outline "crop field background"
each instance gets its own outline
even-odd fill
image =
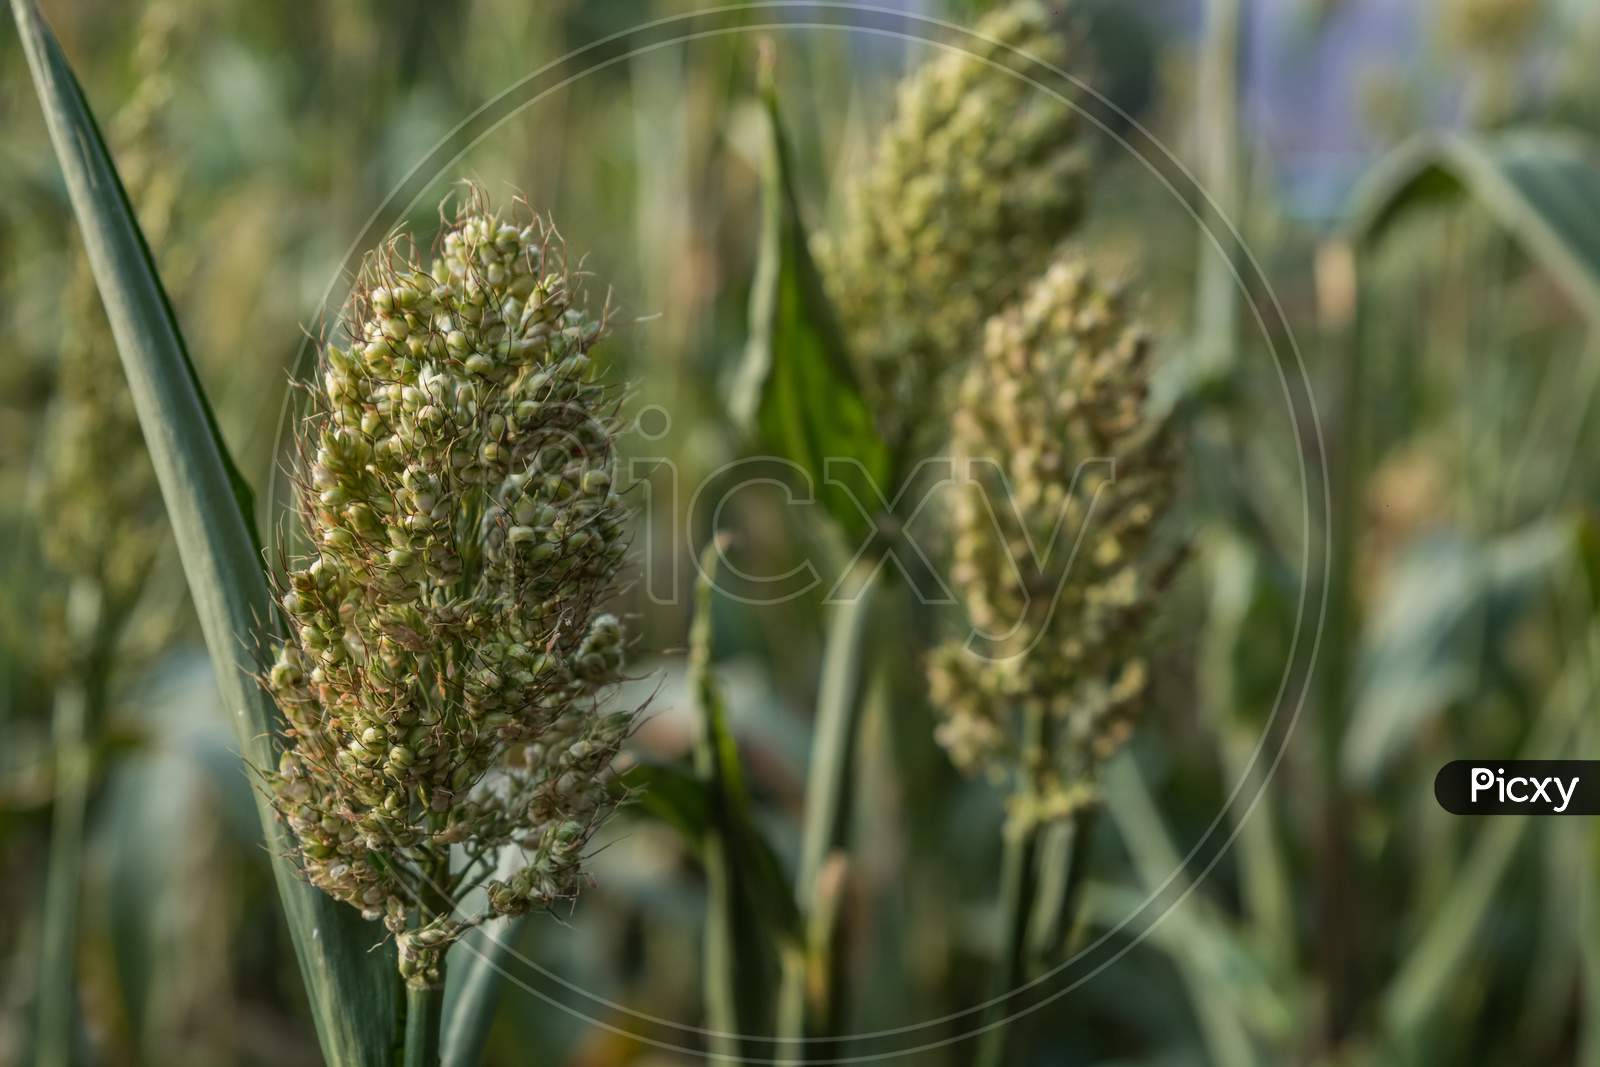
[[[0,1064],[81,1065],[896,1063],[923,1065],[1600,1065],[1600,827],[1593,816],[1452,815],[1435,799],[1435,775],[1451,760],[1600,759],[1600,18],[1588,0],[909,0],[713,4],[695,0],[310,2],[12,0],[0,65]]]

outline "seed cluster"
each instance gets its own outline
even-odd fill
[[[948,379],[979,349],[984,321],[1016,298],[1082,216],[1088,158],[1077,110],[1025,78],[1030,57],[1062,67],[1078,49],[1076,39],[1052,23],[1044,6],[1027,1],[1000,9],[974,28],[981,42],[942,54],[916,71],[900,87],[896,114],[882,135],[875,161],[847,193],[843,223],[835,240],[819,242],[818,258],[859,369],[892,447],[904,449],[932,416],[942,422],[939,400],[953,385]]]
[[[1158,548],[1152,535],[1173,494],[1174,456],[1164,423],[1146,413],[1150,365],[1147,335],[1129,318],[1121,293],[1099,284],[1081,260],[1058,257],[1018,304],[988,322],[983,353],[964,375],[953,420],[953,454],[966,480],[952,507],[954,578],[977,640],[944,645],[930,663],[931,696],[941,720],[936,736],[960,767],[1022,778],[1020,793],[1035,819],[1061,817],[1088,798],[1083,772],[1122,742],[1145,685],[1145,667],[1138,654],[1143,625],[1175,563],[1172,554]],[[1041,719],[1043,742],[1021,745],[1015,717]]]
[[[288,719],[286,747],[270,786],[297,840],[309,880],[399,935],[401,970],[412,983],[434,983],[442,950],[473,920],[452,917],[454,893],[482,881],[503,845],[517,845],[528,861],[513,877],[486,883],[491,914],[513,914],[573,896],[579,888],[585,844],[610,807],[607,768],[634,721],[630,712],[601,713],[598,699],[623,666],[624,636],[618,619],[597,610],[625,556],[625,509],[612,482],[614,401],[593,376],[589,353],[605,326],[578,306],[559,240],[547,223],[502,221],[475,192],[447,227],[431,269],[426,272],[392,245],[367,261],[347,313],[348,346],[325,345],[300,471],[299,511],[316,551],[288,568],[280,602],[292,630],[266,680]]]

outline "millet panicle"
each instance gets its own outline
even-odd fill
[[[899,90],[896,112],[878,141],[873,163],[845,193],[843,219],[836,233],[818,241],[818,261],[886,440],[902,451],[915,443],[923,428],[948,416],[940,401],[982,342],[983,322],[1016,298],[1082,217],[1089,157],[1083,119],[1072,102],[1060,100],[1029,80],[1029,59],[1081,68],[1081,32],[1053,18],[1043,5],[1027,0],[998,9],[976,25],[974,46],[941,52],[908,77]]]
[[[947,643],[930,660],[931,696],[940,719],[936,736],[959,766],[1019,782],[1014,794],[1033,810],[1012,815],[1041,820],[1063,816],[1090,797],[1085,772],[1123,741],[1145,686],[1146,667],[1140,653],[1147,619],[1177,560],[1153,535],[1173,495],[1175,457],[1166,423],[1149,413],[1150,343],[1117,290],[1100,284],[1080,258],[1064,253],[1017,304],[988,322],[983,351],[963,378],[953,419],[952,453],[967,476],[952,508],[953,574],[977,641]],[[1039,718],[1038,741],[1025,746],[1020,721]]]
[[[287,719],[284,752],[269,785],[297,841],[309,881],[384,923],[400,940],[401,970],[414,985],[436,983],[443,951],[470,923],[572,898],[580,887],[586,842],[613,804],[608,767],[635,719],[631,712],[604,710],[603,697],[623,666],[624,634],[618,619],[598,610],[626,556],[625,508],[613,482],[615,396],[595,379],[589,353],[605,326],[580,305],[558,235],[539,218],[504,219],[474,190],[445,227],[432,268],[424,269],[395,242],[368,258],[344,317],[344,342],[324,345],[299,468],[299,512],[314,551],[287,566],[280,601],[291,631],[266,679]],[[520,847],[527,864],[509,879],[485,880],[503,846]],[[487,912],[457,917],[455,897],[476,884],[487,889]]]

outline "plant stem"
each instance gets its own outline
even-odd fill
[[[1000,1067],[1005,1062],[1010,998],[1025,979],[1028,953],[1028,926],[1038,874],[1036,855],[1041,826],[1031,811],[1014,812],[1004,837],[1000,899],[1001,938],[998,957],[991,984],[991,1001],[986,1011],[976,1062],[979,1067]],[[1022,748],[1027,777],[1012,800],[1037,792],[1039,771],[1047,758],[1047,711],[1035,701],[1024,713]]]
[[[438,986],[406,985],[406,1019],[403,1063],[404,1067],[438,1067],[444,988],[442,982]]]
[[[68,679],[56,690],[54,710],[55,786],[50,835],[50,848],[45,887],[43,927],[37,1001],[36,1063],[43,1067],[67,1067],[72,1058],[74,1004],[76,999],[75,963],[84,829],[89,784],[85,738],[86,702],[83,683],[78,679]]]
[[[1093,807],[1083,807],[1066,820],[1050,827],[1042,834],[1038,846],[1038,870],[1033,913],[1029,920],[1028,937],[1029,951],[1035,965],[1043,969],[1052,966],[1073,949],[1087,863],[1088,844],[1093,831],[1095,816]]]
[[[981,1035],[977,1063],[981,1067],[999,1067],[1004,1063],[1008,1028],[1006,1020],[1010,995],[1023,981],[1025,974],[1027,919],[1033,897],[1035,868],[1034,860],[1038,838],[1037,826],[1030,826],[1006,835],[1003,859],[1001,894],[1001,937],[1000,954],[991,987],[992,1002],[985,1014],[985,1029]]]
[[[1104,784],[1108,815],[1116,829],[1145,892],[1167,883],[1169,892],[1182,893],[1189,885],[1181,853],[1163,821],[1131,751],[1124,751],[1103,766],[1101,776]],[[1227,987],[1219,981],[1217,939],[1197,934],[1174,938],[1172,955],[1194,1011],[1210,1063],[1255,1067],[1261,1063],[1243,1015],[1244,1001],[1229,995]],[[1224,923],[1204,897],[1197,896],[1182,910],[1193,931],[1222,928]]]
[[[1237,365],[1238,283],[1233,270],[1239,251],[1228,229],[1238,214],[1244,194],[1239,133],[1239,66],[1240,0],[1209,0],[1205,5],[1205,30],[1199,61],[1195,122],[1201,133],[1197,170],[1211,201],[1204,227],[1223,243],[1219,249],[1203,238],[1196,270],[1195,315],[1193,352],[1199,365],[1193,369],[1205,377],[1230,371]]]
[[[830,854],[844,845],[848,823],[848,792],[862,708],[868,689],[862,678],[870,621],[883,579],[873,573],[854,598],[839,604],[829,629],[823,656],[813,746],[809,762],[799,867],[796,884],[796,902],[807,921],[808,941],[805,951],[786,965],[779,1003],[779,1032],[782,1039],[797,1041],[808,1034],[808,1018],[838,1020],[835,1002],[838,992],[825,974],[811,974],[813,964],[827,959],[833,931],[820,929],[810,920],[816,908],[819,876]],[[808,990],[824,1003],[807,1005]]]
[[[1351,843],[1342,813],[1346,810],[1339,761],[1350,701],[1349,683],[1361,620],[1352,574],[1360,552],[1360,516],[1366,460],[1361,419],[1367,407],[1365,312],[1367,280],[1355,272],[1354,305],[1349,321],[1330,326],[1334,344],[1343,345],[1346,355],[1338,415],[1339,427],[1331,467],[1330,543],[1317,697],[1317,758],[1322,794],[1320,801],[1321,824],[1317,829],[1315,919],[1317,967],[1327,984],[1324,1027],[1326,1040],[1336,1044],[1352,1023],[1356,1000],[1353,945],[1359,942],[1346,888],[1350,883]],[[1332,242],[1322,252],[1329,262],[1353,263],[1354,250]]]
[[[726,843],[719,832],[709,832],[702,845],[702,858],[707,874],[707,917],[703,945],[702,980],[707,1029],[713,1032],[707,1037],[709,1060],[716,1063],[737,1064],[741,1062],[740,1047],[744,1030],[741,1024],[737,978],[739,969],[736,959],[733,876],[728,862]]]
[[[438,965],[438,972],[431,983],[420,974],[405,982],[405,1015],[403,1067],[439,1067],[442,1032],[442,1013],[446,990],[445,961],[441,955]],[[450,914],[454,907],[451,892],[449,851],[437,852],[421,864],[421,884],[416,917],[419,926],[437,917]]]
[[[108,668],[110,633],[104,622],[103,602],[98,585],[89,579],[77,579],[69,590],[67,632],[71,647],[83,651],[56,688],[52,722],[55,774],[49,857],[45,888],[41,961],[37,998],[35,1061],[41,1067],[66,1067],[72,1060],[76,995],[76,956],[85,824],[91,781],[90,740],[104,700],[105,672]]]

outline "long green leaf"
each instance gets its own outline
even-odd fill
[[[695,773],[707,790],[711,819],[700,846],[708,884],[704,977],[708,1027],[713,1058],[733,1063],[744,1062],[743,1049],[749,1039],[769,1031],[781,956],[799,944],[800,918],[775,855],[763,845],[753,821],[736,742],[728,726],[726,708],[713,670],[712,627],[713,584],[719,546],[711,545],[705,552],[690,639],[690,676],[699,715],[694,757]]]
[[[175,318],[130,205],[85,98],[57,42],[30,0],[12,0],[12,7],[35,84],[156,471],[225,706],[231,711],[243,758],[253,768],[273,767],[277,711],[254,678],[260,667],[258,631],[272,615],[272,604],[254,532],[249,494],[228,456],[187,355]],[[258,811],[325,1058],[336,1066],[390,1063],[398,1012],[398,984],[392,951],[369,952],[382,933],[355,913],[305,884],[289,858],[289,841],[266,796],[258,792]]]
[[[868,531],[869,521],[855,500],[873,500],[869,495],[856,496],[829,477],[855,481],[864,476],[870,489],[891,494],[889,449],[878,434],[872,414],[853,373],[841,329],[811,255],[794,178],[794,165],[775,91],[770,82],[763,87],[770,137],[764,192],[764,221],[750,312],[750,337],[733,407],[758,443],[805,470],[822,505],[853,539]],[[860,467],[827,466],[830,459],[855,461]]]
[[[873,620],[884,591],[885,577],[869,572],[855,597],[836,606],[828,623],[806,781],[805,800],[795,898],[805,917],[806,943],[803,959],[789,961],[781,994],[779,1013],[780,1032],[787,1040],[833,1036],[828,1030],[841,1014],[840,996],[828,963],[835,934],[830,921],[838,919],[841,909],[821,903],[824,867],[843,853],[849,837],[849,818],[861,723],[873,694],[867,663]],[[814,1044],[806,1049],[824,1059],[825,1048]]]
[[[1384,593],[1370,611],[1369,635],[1362,641],[1359,683],[1341,754],[1345,777],[1355,785],[1369,788],[1442,710],[1481,689],[1485,656],[1495,656],[1505,637],[1573,555],[1574,536],[1570,523],[1542,521],[1483,543],[1454,532],[1424,536],[1401,551]]]
[[[1426,134],[1400,147],[1375,169],[1355,194],[1351,228],[1358,240],[1371,244],[1413,205],[1464,192],[1487,209],[1592,319],[1600,320],[1600,146],[1576,132],[1520,131],[1496,135]]]
[[[1450,880],[1450,891],[1431,912],[1422,933],[1382,996],[1382,1014],[1390,1035],[1402,1051],[1422,1049],[1425,1032],[1449,998],[1460,990],[1456,979],[1470,953],[1481,943],[1481,929],[1493,917],[1496,891],[1509,870],[1529,826],[1527,815],[1497,816],[1478,834],[1459,872]],[[1593,661],[1595,634],[1590,634],[1587,648],[1555,679],[1533,731],[1518,759],[1555,759],[1569,753],[1575,726],[1593,706],[1597,681]]]
[[[641,762],[629,768],[619,778],[619,783],[627,793],[638,798],[630,810],[636,814],[643,814],[670,825],[697,849],[711,828],[714,808],[710,793],[691,767],[679,763]]]
[[[481,1062],[500,999],[502,973],[529,916],[501,917],[476,928],[449,950],[443,1008],[443,1030],[440,1051],[440,1067],[474,1067]],[[494,878],[509,878],[526,863],[519,847],[508,847],[502,850]],[[474,890],[474,895],[482,895],[482,890]]]
[[[1262,1062],[1243,1013],[1247,1005],[1264,1001],[1266,996],[1246,995],[1245,984],[1252,986],[1251,994],[1267,994],[1252,968],[1234,966],[1228,969],[1229,981],[1218,981],[1221,959],[1248,960],[1249,953],[1234,947],[1206,898],[1196,895],[1178,907],[1184,922],[1209,931],[1209,936],[1175,938],[1173,958],[1195,1011],[1203,1037],[1214,1063],[1244,1065]],[[1186,884],[1182,856],[1167,830],[1131,752],[1125,752],[1105,765],[1102,772],[1108,812],[1124,843],[1137,874],[1147,889],[1169,884],[1169,893]],[[1230,945],[1228,953],[1217,952],[1217,945]]]
[[[631,767],[618,777],[618,786],[630,798],[627,813],[652,819],[673,827],[693,849],[703,849],[707,836],[717,831],[720,808],[726,807],[718,780],[706,780],[689,764],[644,761]],[[750,816],[742,799],[743,787],[740,782],[731,795],[736,800],[731,807],[746,854],[743,860],[746,875],[759,898],[755,903],[761,907],[772,926],[786,936],[793,936],[801,924],[777,849]],[[732,751],[719,742],[715,747],[720,757],[723,752]],[[731,745],[731,735],[723,734]]]
[[[460,944],[471,947],[471,953],[465,956],[454,950],[446,972],[446,987],[444,1007],[444,1029],[441,1047],[441,1067],[472,1067],[481,1062],[499,999],[501,973],[518,934],[520,917],[513,919],[499,919],[473,930]]]

